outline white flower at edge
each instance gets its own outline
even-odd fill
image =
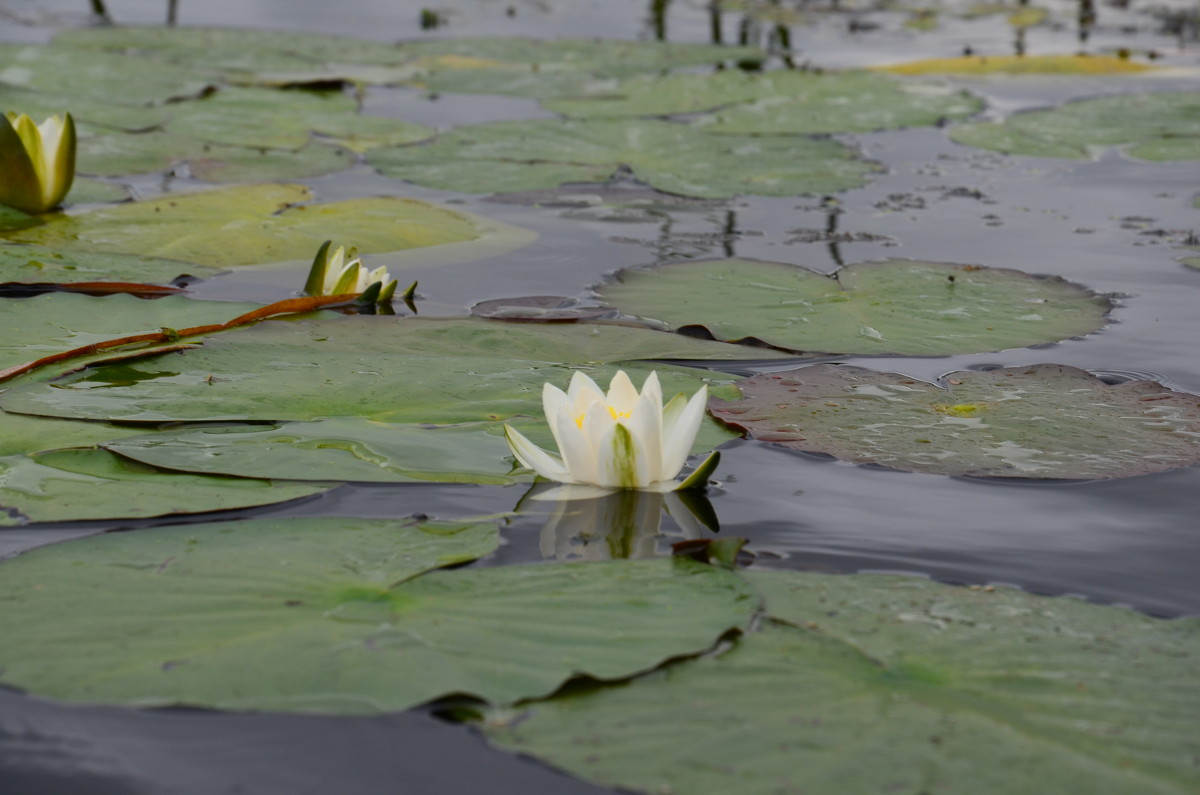
[[[703,486],[720,456],[715,452],[681,485],[673,481],[684,465],[705,414],[708,388],[703,387],[689,399],[681,393],[664,406],[657,372],[649,374],[640,394],[624,371],[617,372],[606,395],[585,373],[575,371],[566,392],[547,382],[543,389],[543,408],[561,456],[544,451],[508,425],[504,426],[505,437],[519,462],[543,477],[557,482],[613,489],[641,489],[662,491]]]
[[[354,248],[348,250],[340,246],[330,254],[331,241],[326,241],[316,255],[305,286],[305,292],[310,295],[337,295],[362,293],[375,282],[381,283],[381,290],[377,302],[384,303],[390,301],[398,283],[393,279],[385,266],[367,272]]]
[[[69,192],[75,175],[76,135],[74,122],[69,112],[63,117],[51,116],[37,126],[28,115],[9,112],[0,117],[0,203],[30,214],[44,213],[59,204]]]

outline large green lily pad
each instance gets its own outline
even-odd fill
[[[418,57],[413,66],[418,70],[414,79],[428,89],[441,92],[499,94],[544,98],[571,96],[600,79],[663,71],[680,67],[713,65],[733,60],[764,57],[762,51],[755,48],[657,42],[633,42],[604,39],[559,39],[548,41],[511,37],[425,40],[401,45],[404,52]]]
[[[1200,160],[1200,92],[1124,94],[1068,103],[1055,108],[1016,114],[1002,123],[967,124],[950,130],[951,138],[959,143],[1013,154],[1080,159],[1090,158],[1094,150],[1115,146],[1125,147],[1129,155],[1146,160]]]
[[[165,284],[184,274],[204,279],[216,273],[219,269],[173,260],[130,254],[108,254],[83,251],[69,251],[37,246],[15,245],[0,245],[0,283],[63,283],[97,281],[112,281]],[[18,306],[10,302],[7,307]]]
[[[292,518],[283,522],[179,527],[98,537],[36,550],[3,564],[5,576],[0,584],[1,682],[44,695],[75,701],[314,712],[388,712],[408,708],[443,695],[469,693],[497,702],[544,695],[579,673],[605,679],[625,678],[676,656],[704,651],[728,630],[747,626],[760,601],[734,573],[690,561],[654,560],[613,563],[518,566],[417,574],[422,570],[483,554],[495,544],[495,527],[486,525],[486,546],[474,527]]]
[[[602,785],[643,792],[771,794],[787,792],[838,793],[1038,793],[1042,795],[1185,795],[1200,787],[1195,711],[1200,652],[1200,621],[1189,619],[1167,622],[1122,609],[1034,596],[1010,589],[967,590],[911,578],[875,575],[842,576],[764,572],[747,576],[765,594],[769,622],[724,654],[684,662],[639,678],[627,686],[567,692],[546,701],[490,711],[481,727],[493,742]]]
[[[262,73],[293,72],[297,82],[312,82],[321,78],[355,80],[371,76],[374,72],[357,68],[364,65],[385,66],[402,64],[413,56],[396,46],[371,41],[311,33],[223,28],[187,27],[129,27],[128,26],[65,31],[57,35],[53,45],[55,49],[81,49],[134,54],[156,61],[213,71],[218,69],[226,78],[244,81]]]
[[[0,457],[35,453],[61,448],[89,447],[101,442],[113,440],[128,436],[139,436],[145,433],[143,428],[136,426],[118,427],[99,422],[88,422],[14,414],[0,411]]]
[[[55,47],[8,44],[0,44],[0,83],[15,87],[43,91],[68,98],[79,97],[85,102],[94,103],[96,97],[112,97],[116,101],[130,105],[146,105],[198,96],[212,83],[203,72],[162,63],[150,65],[136,58],[72,47]]]
[[[311,258],[324,240],[332,238],[355,245],[364,254],[467,241],[480,236],[480,227],[470,216],[416,200],[386,197],[373,197],[307,205],[313,194],[304,186],[267,184],[242,186],[102,208],[75,216],[49,216],[41,226],[1,233],[10,240],[69,250],[137,253],[220,267]]]
[[[1014,270],[900,260],[850,265],[828,276],[785,264],[745,260],[674,263],[653,268],[624,270],[595,290],[601,300],[629,314],[661,320],[675,327],[702,327],[721,340],[754,338],[782,348],[803,352],[928,355],[991,351],[1052,342],[1097,331],[1104,323],[1110,300],[1058,278],[1037,277]]]
[[[1111,386],[1083,370],[1054,363],[980,371],[958,371],[942,378],[943,387],[901,375],[835,365],[819,365],[754,377],[737,383],[744,396],[741,401],[710,400],[710,411],[717,417],[748,432],[754,438],[805,451],[826,453],[848,462],[877,464],[901,470],[954,475],[1056,479],[1112,478],[1154,472],[1200,463],[1200,396],[1173,391],[1153,381],[1131,381]]]
[[[498,426],[485,424],[433,428],[417,425],[398,425],[353,418],[344,418],[307,422],[296,422],[265,428],[261,426],[220,426],[161,432],[113,443],[105,447],[122,455],[151,465],[182,471],[278,479],[327,480],[334,474],[337,480],[367,482],[464,482],[502,485],[516,482],[509,449]]]
[[[27,521],[52,522],[122,518],[141,518],[245,508],[310,496],[328,490],[329,483],[274,483],[264,479],[230,478],[165,472],[95,448],[53,450],[28,456],[16,455],[0,458],[0,525],[22,524]]]
[[[368,161],[387,175],[438,188],[471,192],[505,192],[553,188],[566,181],[604,181],[622,165],[630,167],[638,179],[660,190],[683,195],[714,198],[745,194],[780,196],[843,190],[863,185],[876,166],[856,158],[854,151],[834,140],[797,137],[710,136],[689,125],[650,120],[540,121],[497,123],[455,128],[426,145],[378,148],[368,152]]]
[[[85,96],[62,93],[55,89],[49,90],[24,88],[0,83],[0,106],[25,113],[39,122],[49,116],[70,112],[75,119],[81,135],[118,130],[132,132],[149,130],[165,123],[170,116],[165,106],[150,106],[128,103],[117,97],[109,101],[101,98],[114,95]]]
[[[605,384],[620,366],[639,384],[652,369],[659,371],[665,394],[693,393],[707,381],[711,393],[736,398],[728,377],[709,371],[626,360],[645,358],[738,358],[745,349],[644,329],[619,326],[531,326],[473,319],[449,320],[337,317],[326,320],[263,323],[209,337],[199,349],[80,370],[41,387],[32,383],[15,386],[0,397],[4,409],[28,414],[140,422],[189,421],[306,421],[325,418],[352,417],[394,423],[448,424],[530,418],[544,434],[541,394],[545,381],[565,386],[574,370],[581,369]],[[733,435],[712,421],[697,441],[698,449],[708,449]],[[487,457],[496,446],[489,438],[479,454]],[[339,444],[354,444],[357,436],[343,437]]]
[[[23,299],[4,299],[0,313],[0,369],[43,357],[50,354],[116,338],[159,330],[164,327],[181,328],[225,322],[259,307],[255,304],[191,300],[177,295],[147,301],[124,294],[99,297],[61,293],[50,293]]]
[[[665,115],[720,110],[695,122],[709,132],[756,134],[855,132],[933,124],[943,119],[963,118],[982,109],[981,101],[960,90],[932,83],[908,83],[867,72],[814,73],[790,71],[751,73],[735,70],[706,74],[684,74],[634,77],[597,92],[598,96],[543,102],[547,108],[577,118]]]

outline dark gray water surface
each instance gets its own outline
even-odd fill
[[[842,264],[896,257],[987,265],[1061,276],[1120,298],[1109,326],[1092,336],[1042,348],[940,358],[840,357],[839,361],[931,379],[957,369],[1055,362],[1086,368],[1114,379],[1151,378],[1177,389],[1200,392],[1200,272],[1180,265],[1178,244],[1200,221],[1191,199],[1200,187],[1200,165],[1139,163],[1112,151],[1089,163],[1002,156],[953,144],[942,130],[921,129],[842,137],[887,168],[869,186],[837,195],[837,229],[880,236],[874,242],[798,243],[796,230],[827,229],[831,208],[816,197],[738,199],[721,206],[679,210],[657,220],[610,221],[563,209],[533,208],[421,188],[382,178],[364,166],[310,182],[320,199],[399,194],[444,203],[539,232],[533,244],[487,260],[419,269],[422,314],[461,314],[479,299],[537,294],[580,296],[613,269],[668,259],[739,256],[788,262],[827,272]],[[1200,613],[1200,468],[1091,483],[985,482],[855,467],[743,440],[726,447],[712,500],[725,534],[746,536],[758,566],[841,571],[902,571],[967,584],[1009,583],[1039,593],[1072,595],[1167,617]],[[68,707],[0,691],[0,793],[435,793],[480,792],[569,793],[592,790],[530,763],[491,751],[466,731],[417,713],[369,719],[207,714]],[[420,4],[382,0],[182,0],[181,23],[310,30],[388,40],[417,37]],[[449,3],[449,25],[428,35],[574,35],[645,39],[652,33],[647,3],[612,0],[476,2]],[[1009,28],[953,21],[932,36],[891,26],[872,34],[849,34],[844,16],[792,31],[800,56],[831,67],[959,54],[964,46],[1002,54],[1011,50]],[[461,486],[346,486],[320,498],[239,515],[457,516],[512,511],[526,489]],[[962,81],[987,101],[989,117],[1101,93],[1197,88],[1195,75],[1151,78],[1023,78]],[[415,89],[370,89],[364,110],[443,128],[465,123],[547,116],[533,101],[490,97],[427,97]],[[0,0],[0,41],[43,41],[58,27],[87,23],[85,1]],[[1153,35],[1151,21],[1105,7],[1089,45],[1160,47],[1173,64],[1196,68],[1198,48]],[[534,561],[573,548],[547,528],[546,508],[534,508],[509,522],[501,551],[478,566]],[[195,289],[212,299],[273,300],[294,287],[295,273],[261,271],[220,277]],[[0,532],[0,557],[113,525],[31,526]],[[705,3],[674,3],[667,16],[669,39],[706,41],[710,28]],[[110,12],[122,23],[159,23],[166,12],[162,2],[109,0]],[[1071,51],[1074,31],[1031,32],[1029,50]],[[661,536],[643,539],[642,548],[663,550],[680,531],[665,517]],[[136,182],[146,197],[165,189],[156,177]]]

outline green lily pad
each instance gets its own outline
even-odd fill
[[[1194,728],[1200,620],[1161,621],[1123,609],[1034,596],[1010,589],[967,590],[911,578],[875,575],[842,576],[763,572],[748,577],[764,594],[770,619],[761,630],[742,636],[732,650],[651,673],[625,686],[565,692],[543,702],[489,710],[481,727],[492,742],[599,784],[641,792],[772,794],[786,792],[906,793],[959,792],[1125,795],[1183,795],[1200,787],[1195,759],[1200,747]]]
[[[144,429],[136,426],[119,427],[97,422],[87,422],[47,418],[0,412],[0,457],[24,455],[64,448],[90,447],[102,442],[119,439],[123,437],[144,435]]]
[[[120,337],[159,330],[164,327],[183,328],[224,322],[257,308],[256,304],[191,300],[180,296],[169,296],[151,301],[126,295],[97,297],[63,293],[50,293],[23,299],[3,299],[3,310],[0,314],[0,369],[43,357],[50,354]],[[0,247],[0,252],[6,252],[8,247]],[[96,259],[84,257],[85,262]]]
[[[70,204],[105,203],[121,202],[132,198],[129,191],[125,186],[77,176],[72,182],[72,186],[66,200]]]
[[[199,349],[75,372],[41,389],[34,383],[14,386],[0,397],[4,409],[38,415],[145,422],[182,421],[305,421],[343,416],[395,423],[450,424],[532,418],[543,428],[541,389],[546,381],[565,386],[573,370],[580,369],[606,384],[618,367],[607,363],[647,357],[716,359],[741,355],[745,349],[637,328],[575,324],[563,326],[514,324],[479,320],[430,320],[411,318],[336,317],[326,320],[264,323],[211,336]],[[707,381],[712,394],[737,397],[726,376],[706,370],[631,362],[619,365],[639,384],[652,368],[660,372],[664,394],[693,393]],[[733,436],[713,421],[696,443],[710,447]],[[481,455],[496,446],[489,440]]]
[[[681,67],[710,65],[747,58],[764,58],[764,53],[756,48],[658,42],[633,42],[604,39],[559,39],[547,41],[513,37],[441,39],[402,44],[403,52],[420,58],[413,64],[418,70],[415,80],[432,91],[455,93],[500,94],[529,97],[548,98],[574,95],[598,79],[661,71]]]
[[[867,72],[815,73],[788,71],[749,73],[738,70],[702,75],[635,76],[603,91],[599,96],[557,100],[543,103],[549,110],[580,118],[664,115],[720,110],[695,122],[709,132],[752,134],[855,132],[934,124],[943,119],[963,118],[981,110],[982,102],[961,90],[935,84],[903,82]]]
[[[261,426],[224,426],[161,432],[106,445],[106,449],[148,464],[169,469],[201,473],[302,480],[328,480],[333,473],[338,480],[365,482],[459,482],[504,485],[516,482],[510,451],[498,427],[486,424],[433,428],[417,425],[396,425],[352,418],[296,422],[265,428]]]
[[[396,46],[365,40],[311,33],[223,28],[188,27],[130,27],[123,26],[63,31],[55,37],[53,44],[55,49],[81,49],[133,54],[157,61],[210,71],[219,70],[228,77],[247,77],[255,73],[292,71],[299,75],[337,74],[338,64],[363,65],[389,65],[402,63],[412,57]]]
[[[604,181],[622,165],[630,167],[638,179],[662,191],[690,196],[716,198],[744,194],[781,196],[843,190],[863,185],[877,166],[857,159],[853,150],[833,140],[798,137],[717,136],[705,134],[686,124],[647,120],[542,121],[492,123],[453,129],[426,145],[378,148],[368,152],[368,161],[386,175],[437,188],[470,192],[506,192],[552,188],[569,181]]]
[[[219,269],[178,261],[131,254],[107,254],[82,251],[63,251],[48,247],[17,245],[0,245],[0,283],[64,283],[94,281],[114,281],[159,284],[166,284],[184,274],[204,279],[218,273]],[[226,320],[236,316],[236,311],[226,304],[224,312],[232,312]],[[122,333],[121,329],[110,327],[109,337]],[[17,307],[16,303],[8,303],[5,307]],[[101,319],[89,317],[89,321]]]
[[[754,377],[737,383],[744,396],[741,401],[710,400],[709,410],[717,417],[748,432],[754,438],[799,450],[826,453],[842,460],[880,465],[900,470],[953,475],[1055,479],[1113,478],[1155,472],[1200,463],[1200,396],[1173,391],[1153,381],[1131,381],[1110,386],[1084,370],[1054,363],[992,370],[954,372],[942,379],[944,387],[896,374],[842,366],[820,365]]]
[[[193,177],[210,182],[245,182],[296,179],[318,176],[351,167],[356,161],[355,156],[345,148],[314,141],[296,150],[243,147],[213,144],[192,136],[165,131],[147,133],[98,135],[80,140],[78,147],[78,167],[81,172],[107,176],[116,176],[160,171],[186,163]]]
[[[406,144],[432,137],[434,131],[429,128],[392,119],[359,116],[354,98],[339,91],[278,90],[250,88],[226,88],[200,100],[174,105],[169,127],[174,130],[212,143],[271,149],[299,150],[307,144],[312,133],[318,133],[332,138],[355,137],[364,126],[379,141],[392,144]]]
[[[1034,277],[1019,271],[901,260],[850,265],[828,276],[785,264],[744,260],[674,263],[653,268],[625,270],[595,290],[600,300],[629,314],[659,319],[675,327],[702,327],[721,340],[757,339],[782,348],[803,352],[926,355],[984,352],[1051,342],[1091,333],[1103,326],[1110,300],[1058,278]]]
[[[950,130],[951,139],[963,144],[1012,154],[1083,159],[1090,157],[1093,149],[1114,146],[1128,147],[1129,155],[1148,160],[1200,160],[1200,92],[1125,94],[1067,103],[1058,107],[1015,114],[1002,123],[967,124]]]
[[[293,519],[283,521],[180,527],[104,536],[38,549],[3,564],[0,666],[3,683],[60,699],[145,706],[183,704],[225,709],[368,713],[402,710],[444,695],[466,692],[499,702],[548,694],[575,674],[605,679],[628,677],[678,655],[703,652],[728,630],[747,626],[760,602],[750,587],[730,572],[696,563],[665,560],[522,566],[434,572],[415,577],[422,570],[482,555],[495,545],[495,526],[485,526],[486,543],[475,527],[427,523],[404,529],[399,522]]]
[[[202,72],[199,76],[194,69],[160,63],[149,66],[140,59],[79,48],[0,44],[0,83],[22,88],[45,91],[67,98],[79,97],[93,104],[96,97],[113,97],[129,105],[144,105],[199,96],[211,83]]]
[[[416,200],[385,197],[364,198],[310,205],[311,191],[300,185],[266,185],[241,186],[101,208],[77,215],[45,217],[43,226],[1,233],[10,240],[70,250],[133,252],[220,267],[291,260],[309,260],[325,239],[353,241],[361,253],[367,254],[472,240],[481,234],[479,225],[468,215]]]
[[[245,508],[295,499],[321,493],[331,487],[325,483],[274,483],[264,479],[230,478],[165,472],[97,449],[85,448],[59,450],[0,458],[0,525],[123,518],[141,518]]]
[[[70,112],[75,119],[81,135],[102,131],[120,130],[130,132],[149,130],[165,123],[168,118],[168,113],[163,106],[150,106],[126,103],[117,99],[106,101],[99,97],[107,97],[111,94],[93,96],[68,95],[52,90],[35,90],[0,83],[0,106],[26,114],[38,121],[50,116]]]

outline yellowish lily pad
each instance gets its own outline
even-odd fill
[[[300,185],[249,185],[102,208],[72,216],[49,216],[37,227],[2,233],[10,241],[42,245],[67,251],[132,252],[219,267],[309,259],[325,239],[352,240],[363,254],[385,252],[473,240],[481,235],[481,225],[468,215],[412,199],[377,197],[311,204],[312,193]]]
[[[873,67],[878,71],[904,75],[960,74],[966,75],[1013,74],[1087,74],[1104,75],[1133,74],[1152,71],[1155,67],[1125,58],[1097,55],[1064,54],[1060,55],[1025,55],[966,56],[951,58],[933,58],[885,66]]]

